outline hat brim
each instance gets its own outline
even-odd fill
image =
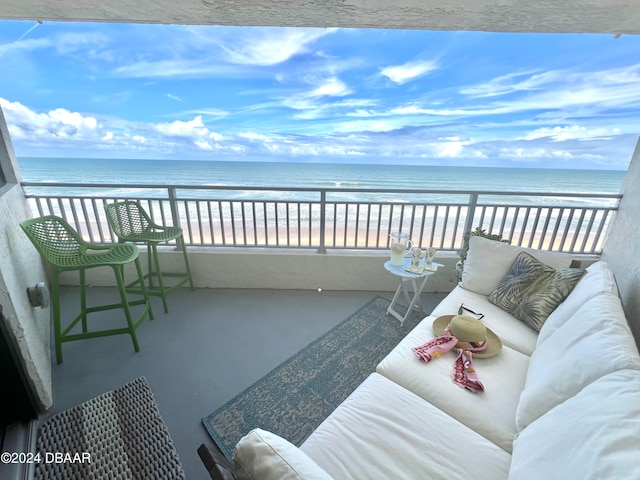
[[[502,350],[502,343],[499,337],[485,325],[487,334],[487,347],[484,351],[477,353],[473,353],[473,358],[488,358],[496,355]],[[434,332],[437,336],[441,336],[453,317],[457,315],[441,315],[434,320],[433,327]]]

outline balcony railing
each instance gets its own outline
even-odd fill
[[[616,211],[621,194],[609,194],[379,189],[333,189],[163,185],[137,184],[133,185],[23,182],[23,186],[34,216],[53,214],[63,217],[90,242],[113,243],[118,241],[108,227],[104,209],[106,203],[127,199],[140,201],[157,223],[180,225],[184,230],[186,243],[191,246],[217,247],[297,248],[314,249],[323,254],[328,249],[376,250],[388,248],[389,233],[396,231],[408,233],[416,246],[424,247],[433,246],[442,251],[456,251],[462,248],[464,232],[480,227],[491,233],[500,235],[515,245],[580,254],[600,254],[607,229]]]

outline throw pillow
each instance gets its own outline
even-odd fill
[[[496,241],[474,235],[470,237],[468,253],[462,273],[461,287],[468,290],[487,296],[494,290],[520,252],[524,251],[546,264],[554,268],[568,268],[571,263],[571,255],[567,253],[524,248]]]
[[[520,306],[525,290],[537,279],[544,274],[550,274],[554,272],[553,268],[546,265],[527,253],[521,251],[499,283],[495,290],[489,295],[488,300],[495,305],[508,312],[514,314],[515,310]]]
[[[586,270],[575,268],[569,268],[565,269],[557,270],[551,273],[544,273],[527,287],[519,304],[513,313],[516,318],[523,321],[536,330],[539,331],[548,317],[568,296],[586,272]]]
[[[233,455],[237,479],[244,480],[332,480],[329,475],[301,450],[280,436],[262,429],[257,428],[252,430],[239,441],[235,448]]]
[[[586,272],[586,270],[574,268],[555,269],[541,262],[525,252],[521,252],[511,266],[494,291],[489,295],[488,300],[538,331],[539,331],[549,315],[565,300]]]

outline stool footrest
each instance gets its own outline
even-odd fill
[[[146,287],[146,293],[151,296],[160,296],[167,295],[186,284],[186,283],[190,281],[190,276],[185,273],[172,273],[164,274],[163,272],[162,277],[181,278],[182,280],[170,287],[164,287],[164,290],[159,290],[158,287]],[[135,286],[140,284],[140,280],[136,280],[125,286],[127,293],[143,294],[143,290]],[[147,274],[142,277],[145,281],[151,276],[158,276],[155,272],[152,274]]]
[[[132,334],[131,329],[127,327],[71,334],[68,332],[79,323],[86,314],[118,308],[122,308],[122,304],[111,304],[100,306],[87,308],[85,311],[80,313],[60,334],[60,343],[92,338],[95,338],[119,334]],[[138,328],[143,322],[147,316],[151,317],[150,312],[150,306],[146,300],[138,300],[129,302],[128,303],[129,306],[133,306],[147,304],[141,315],[132,323],[134,330]],[[135,352],[140,351],[136,347]]]

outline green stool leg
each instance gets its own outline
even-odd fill
[[[162,300],[164,311],[166,313],[168,313],[168,305],[166,297],[164,285],[163,278],[158,256],[157,249],[157,244],[154,242],[150,242],[154,260],[155,272],[157,276],[158,280],[159,288],[159,294]]]
[[[144,299],[147,305],[149,317],[150,320],[153,320],[154,318],[152,309],[151,304],[145,284],[143,272],[140,263],[139,258],[135,258],[135,265],[137,273]]]
[[[147,242],[147,263],[148,273],[149,289],[153,289],[153,278],[154,268],[152,256],[152,246],[151,242]]]
[[[192,292],[194,289],[194,285],[191,272],[190,265],[186,249],[186,245],[182,234],[179,238],[179,242],[180,242],[186,269],[186,273],[189,280],[190,288]]]
[[[59,279],[59,273],[56,268],[52,268],[51,275],[51,294],[53,310],[54,336],[54,340],[56,356],[56,361],[58,364],[62,363],[62,353],[61,330],[60,294]]]
[[[121,265],[115,265],[113,268],[121,298],[122,304],[129,329],[129,332],[133,342],[135,352],[139,352],[139,346],[131,315],[129,304],[125,288],[124,277],[124,272],[123,274],[124,267]]]
[[[85,270],[80,268],[79,272],[80,288],[81,311],[82,325],[82,329],[83,333],[87,333],[88,329],[87,328],[87,312],[86,291]]]

